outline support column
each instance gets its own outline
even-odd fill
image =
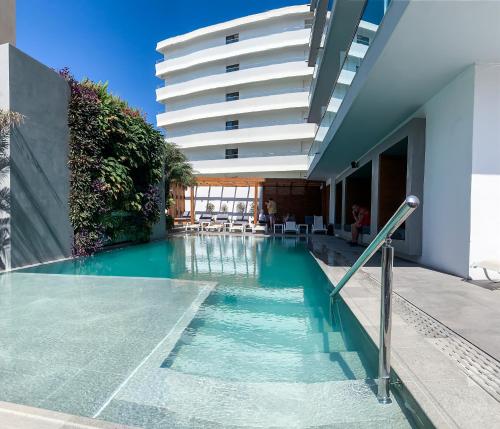
[[[258,190],[259,186],[257,181],[254,186],[254,203],[253,201],[254,207],[254,224],[257,224],[258,218]]]
[[[195,219],[195,195],[194,186],[191,186],[190,189],[190,213],[191,223],[194,223]]]

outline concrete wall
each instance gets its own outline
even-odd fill
[[[426,144],[423,215],[423,249],[421,262],[425,264],[456,275],[467,277],[469,273],[469,249],[471,224],[470,213],[471,200],[470,193],[474,98],[474,67],[471,66],[441,90],[422,107],[426,117]]]
[[[474,98],[472,154],[470,214],[471,227],[470,232],[470,262],[472,263],[487,259],[495,259],[500,261],[500,64],[490,64],[488,65],[476,65],[474,79],[475,89]],[[470,269],[469,275],[474,278],[483,278],[482,270]]]
[[[16,44],[16,4],[15,0],[0,0],[0,45],[5,43]]]
[[[57,73],[26,55],[10,45],[8,49],[9,87],[10,109],[25,115],[25,121],[11,136],[11,172],[10,176],[11,194],[11,255],[12,267],[48,261],[65,257],[71,254],[72,230],[69,220],[69,171],[67,167],[69,134],[67,115],[69,96],[69,86]]]

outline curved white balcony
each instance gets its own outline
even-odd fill
[[[239,86],[251,83],[261,83],[296,77],[305,77],[312,76],[313,68],[308,66],[304,61],[297,61],[285,63],[251,68],[229,73],[225,73],[207,76],[168,86],[156,90],[157,102],[165,102],[175,98],[238,85]]]
[[[308,15],[310,12],[308,5],[299,5],[297,6],[293,6],[285,7],[247,16],[235,19],[225,22],[197,29],[188,33],[166,39],[158,43],[156,48],[158,52],[163,52],[166,48],[188,42],[216,33],[235,29],[245,25],[263,23],[266,21],[276,19],[283,17],[292,17],[295,15]]]
[[[294,93],[289,93],[243,99],[233,101],[210,104],[167,112],[157,115],[157,125],[160,127],[165,127],[170,125],[195,121],[205,119],[210,119],[250,113],[266,112],[280,110],[306,108],[308,107],[308,92],[298,92]]]
[[[267,172],[307,171],[307,155],[290,155],[288,156],[274,156],[254,157],[230,159],[207,160],[190,162],[196,173],[201,175],[218,174],[262,173]]]
[[[276,125],[272,126],[256,127],[214,132],[200,133],[185,136],[168,138],[168,141],[175,144],[181,148],[189,148],[254,143],[275,142],[282,141],[313,140],[316,130],[316,124],[310,123],[300,123],[298,124]]]
[[[308,46],[311,29],[301,29],[299,30],[289,31],[250,39],[231,44],[219,46],[202,50],[186,55],[161,62],[156,65],[156,76],[161,77],[169,73],[187,69],[193,67],[214,62],[262,52],[276,50],[296,46]]]

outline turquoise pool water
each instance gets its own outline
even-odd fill
[[[419,416],[411,414],[397,402],[389,406],[378,405],[374,393],[374,380],[377,376],[377,350],[345,304],[339,299],[331,309],[328,298],[329,281],[307,250],[306,242],[295,238],[270,239],[257,237],[215,236],[199,236],[177,237],[164,241],[105,252],[94,257],[75,261],[65,261],[27,269],[20,272],[60,276],[65,279],[82,276],[107,276],[114,278],[154,279],[171,278],[192,281],[217,282],[216,286],[190,321],[173,348],[163,355],[156,353],[156,363],[143,367],[123,384],[116,383],[118,389],[102,407],[97,404],[82,413],[117,422],[148,427],[180,427],[188,421],[190,427],[223,427],[222,421],[229,426],[259,426],[272,425],[290,427],[299,422],[298,427],[324,426],[339,427],[418,427]],[[194,396],[207,399],[197,409],[193,402]],[[42,404],[50,409],[50,399]],[[177,400],[177,396],[184,397],[184,402]],[[158,295],[160,310],[162,296]]]

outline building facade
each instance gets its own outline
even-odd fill
[[[16,45],[16,4],[15,0],[0,0],[0,45],[3,44],[8,43],[12,45]]]
[[[316,63],[315,80],[312,84],[310,118],[318,121],[319,127],[309,158],[308,178],[326,181],[330,186],[330,222],[336,225],[336,234],[349,239],[353,204],[363,205],[371,211],[371,225],[364,231],[363,242],[369,242],[408,194],[415,194],[422,200],[421,207],[396,234],[394,242],[399,254],[427,266],[466,278],[483,279],[483,272],[473,267],[477,261],[493,259],[500,260],[500,91],[500,4],[493,2],[424,2],[416,0],[393,1],[374,14],[374,1],[335,1],[330,20],[322,19],[326,1],[314,1],[315,15],[312,29],[325,34],[322,55],[311,59]],[[373,23],[367,46],[348,87],[342,86],[341,77],[348,65],[342,63],[343,53],[351,50],[359,40],[356,35],[363,22],[371,18]]]
[[[177,144],[187,156],[197,173],[204,176],[219,176],[301,178],[307,172],[307,155],[315,133],[315,124],[307,122],[309,88],[313,71],[307,62],[311,32],[311,12],[308,5],[282,8],[199,29],[158,43],[157,50],[164,55],[164,60],[156,65],[156,75],[165,81],[165,86],[157,90],[157,100],[165,105],[165,112],[157,116],[157,125],[167,130],[167,141]]]

